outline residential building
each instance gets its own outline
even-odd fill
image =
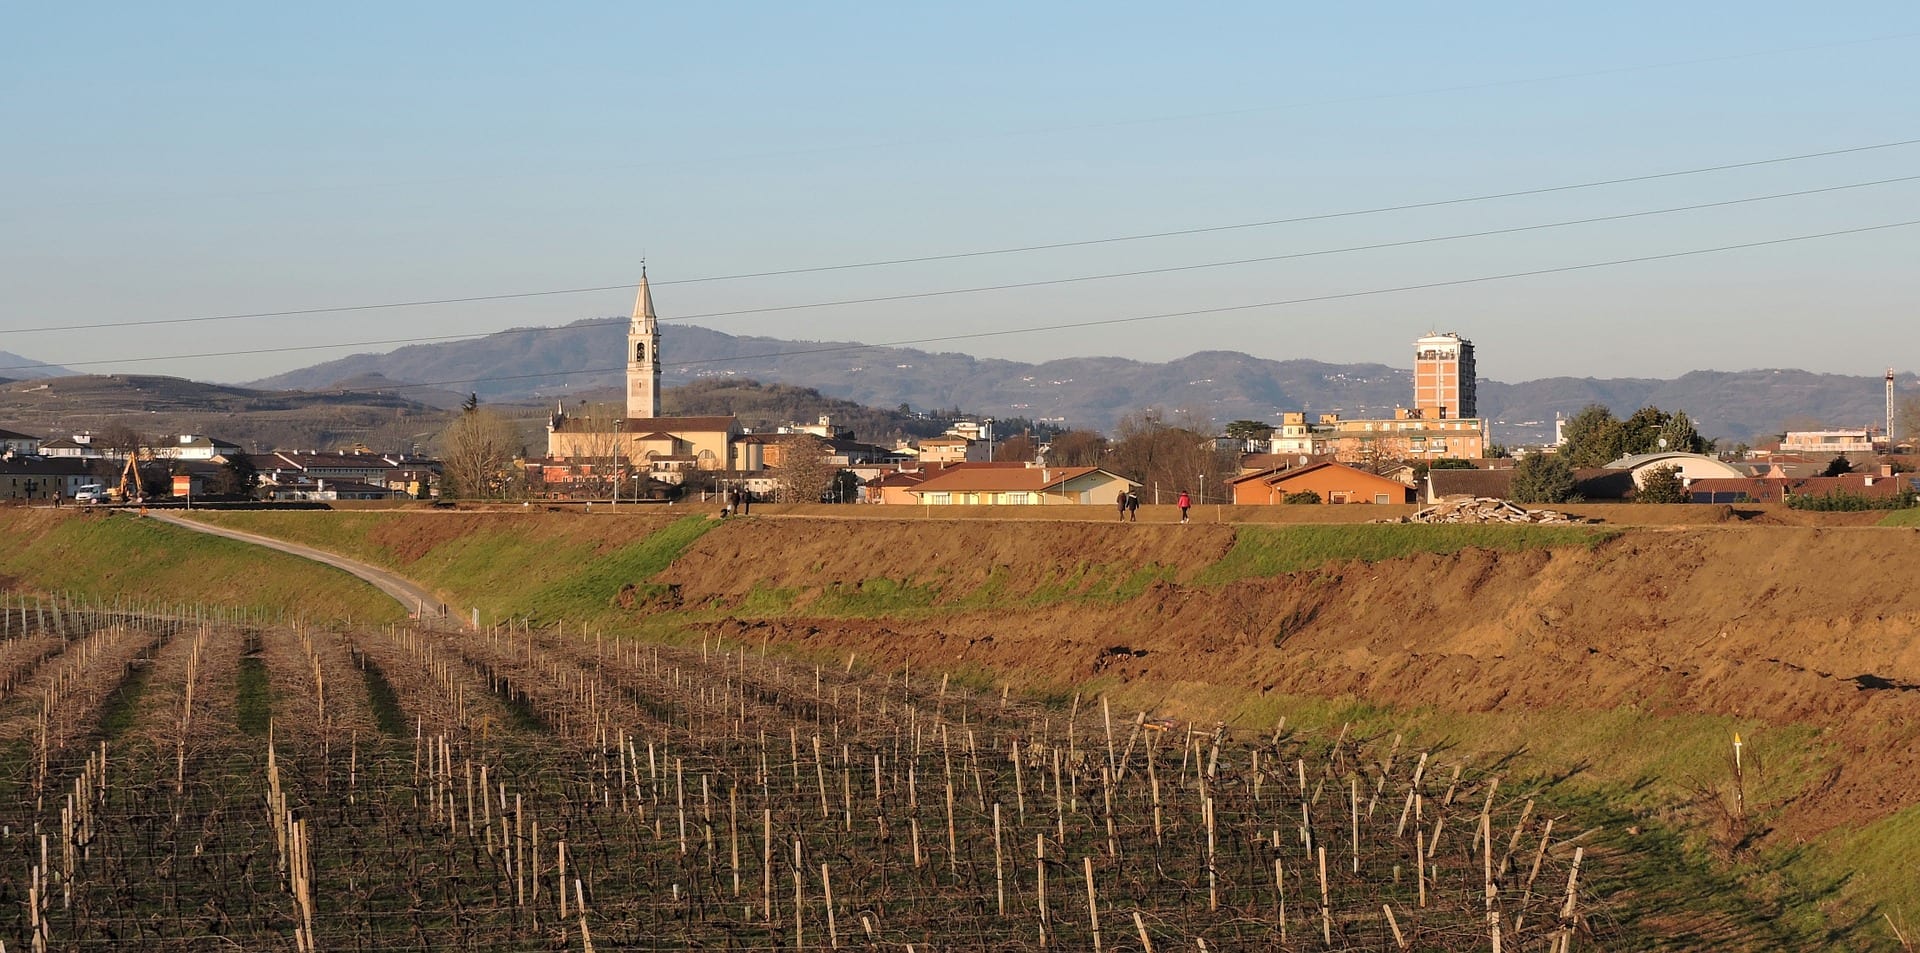
[[[144,450],[143,458],[196,461],[208,461],[221,459],[244,452],[239,445],[204,435],[180,434],[162,439]]]
[[[1039,466],[955,465],[905,490],[918,502],[927,505],[1116,505],[1120,495],[1140,484],[1097,467],[1053,467]]]
[[[12,454],[0,459],[0,499],[34,502],[51,500],[57,497],[70,499],[80,487],[90,484],[111,484],[95,473],[91,461],[40,457]]]
[[[1278,468],[1237,477],[1228,482],[1236,505],[1262,505],[1281,504],[1290,493],[1314,492],[1323,504],[1403,504],[1411,501],[1414,489],[1401,481],[1342,463],[1328,461],[1290,468]]]
[[[918,460],[924,464],[947,464],[969,462],[985,462],[991,459],[988,444],[984,441],[956,435],[945,435],[923,439],[918,442]]]
[[[1429,460],[1443,458],[1474,459],[1484,457],[1487,446],[1486,421],[1478,418],[1423,417],[1413,409],[1397,409],[1395,419],[1342,419],[1335,415],[1322,415],[1319,427],[1326,450],[1341,462],[1357,463],[1378,460]]]
[[[1920,492],[1920,478],[1910,474],[1895,475],[1853,473],[1830,477],[1774,477],[1708,478],[1692,481],[1688,487],[1691,500],[1698,503],[1784,503],[1794,496],[1818,497],[1844,493],[1877,498],[1893,497],[1910,492]]]
[[[12,453],[20,455],[39,455],[42,441],[39,437],[0,428],[0,453]]]
[[[94,435],[88,431],[64,437],[57,437],[40,442],[39,452],[41,456],[60,458],[100,459],[122,456],[99,445]]]
[[[1415,342],[1414,391],[1413,409],[1430,420],[1477,417],[1475,390],[1477,370],[1472,342],[1453,332],[1431,334]]]
[[[1804,431],[1786,433],[1779,448],[1783,454],[1871,454],[1875,452],[1877,443],[1872,429],[1850,430]]]
[[[1643,484],[1647,474],[1656,469],[1669,468],[1676,470],[1681,479],[1688,483],[1702,479],[1737,479],[1747,477],[1747,471],[1708,455],[1671,451],[1626,456],[1609,463],[1606,469],[1627,471],[1631,474],[1636,487]]]

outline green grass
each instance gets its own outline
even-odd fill
[[[299,542],[390,568],[439,592],[457,616],[478,607],[484,623],[511,616],[542,622],[609,622],[632,615],[618,604],[623,587],[633,586],[632,597],[643,602],[664,594],[649,581],[718,522],[694,515],[666,522],[654,517],[615,521],[525,520],[512,513],[473,518],[461,531],[404,556],[393,546],[375,541],[406,538],[411,526],[432,534],[449,519],[469,520],[463,515],[427,513],[308,513],[236,512],[213,515],[209,522]],[[635,534],[629,539],[607,538],[624,531]]]
[[[85,601],[179,606],[195,604],[243,609],[265,617],[350,618],[377,623],[404,619],[404,609],[372,586],[340,570],[242,542],[202,534],[124,513],[64,517],[9,536],[7,546],[0,548],[0,576],[15,576],[29,587]]]
[[[1374,562],[1423,554],[1449,554],[1474,548],[1505,551],[1568,546],[1591,547],[1616,535],[1618,531],[1574,526],[1488,525],[1359,524],[1355,525],[1311,525],[1276,527],[1243,526],[1236,529],[1234,545],[1222,559],[1195,575],[1193,582],[1216,586],[1246,578],[1266,577],[1316,568],[1334,562],[1350,560]]]
[[[601,616],[613,608],[623,586],[635,585],[637,594],[658,595],[646,582],[665,569],[717,522],[689,515],[612,552],[581,560],[574,572],[563,574],[526,595],[521,613],[539,621],[583,619]]]
[[[1912,805],[1865,827],[1831,833],[1818,842],[1819,852],[1808,859],[1806,867],[1812,876],[1824,881],[1848,880],[1848,886],[1881,899],[1881,912],[1885,912],[1912,939],[1917,939],[1914,927],[1920,927],[1920,849],[1920,805]],[[1884,930],[1885,921],[1877,925]]]
[[[930,609],[938,599],[940,590],[930,585],[917,585],[908,580],[897,580],[886,578],[870,578],[850,585],[834,584],[826,587],[808,607],[808,614],[832,617],[869,617],[915,613]]]
[[[1876,525],[1887,527],[1920,527],[1920,508],[1899,510],[1890,512],[1880,519]]]

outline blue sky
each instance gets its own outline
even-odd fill
[[[150,327],[30,332],[26,329],[613,285],[633,281],[645,256],[664,318],[1307,252],[1743,198],[1920,174],[1920,145],[1543,196],[1147,241],[755,280],[674,284],[683,279],[1000,248],[1310,215],[1604,179],[1920,138],[1920,8],[1912,4],[1221,4],[1196,12],[1165,5],[419,4],[233,5],[36,5],[13,10],[0,54],[0,349],[87,368],[240,381],[378,346],[190,359],[179,355],[449,335],[626,313],[632,295],[622,290],[497,302]],[[1656,262],[1236,313],[954,341],[939,348],[1024,360],[1104,354],[1158,361],[1205,349],[1405,365],[1412,338],[1434,328],[1475,338],[1486,377],[1669,376],[1695,368],[1799,367],[1870,375],[1902,359],[1920,283],[1920,226]],[[1358,292],[1920,220],[1920,183],[1910,182],[1577,227],[1069,285],[698,320],[733,332],[881,343]]]

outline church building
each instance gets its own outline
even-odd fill
[[[758,446],[737,442],[743,432],[735,416],[664,417],[660,413],[661,370],[658,321],[644,267],[629,327],[626,351],[625,417],[612,420],[567,417],[564,407],[557,408],[549,424],[548,456],[557,460],[604,459],[617,456],[648,472],[664,474],[687,470],[761,470]]]

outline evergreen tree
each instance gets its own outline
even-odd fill
[[[1569,468],[1602,466],[1621,456],[1624,436],[1622,425],[1603,404],[1590,404],[1568,421],[1563,429],[1564,443],[1557,455],[1565,460]]]
[[[1574,500],[1576,484],[1572,464],[1561,454],[1532,453],[1521,460],[1515,465],[1511,491],[1511,500],[1521,503],[1564,503]]]
[[[1636,502],[1647,503],[1684,503],[1690,501],[1690,496],[1676,466],[1653,468],[1645,474],[1635,496]]]

